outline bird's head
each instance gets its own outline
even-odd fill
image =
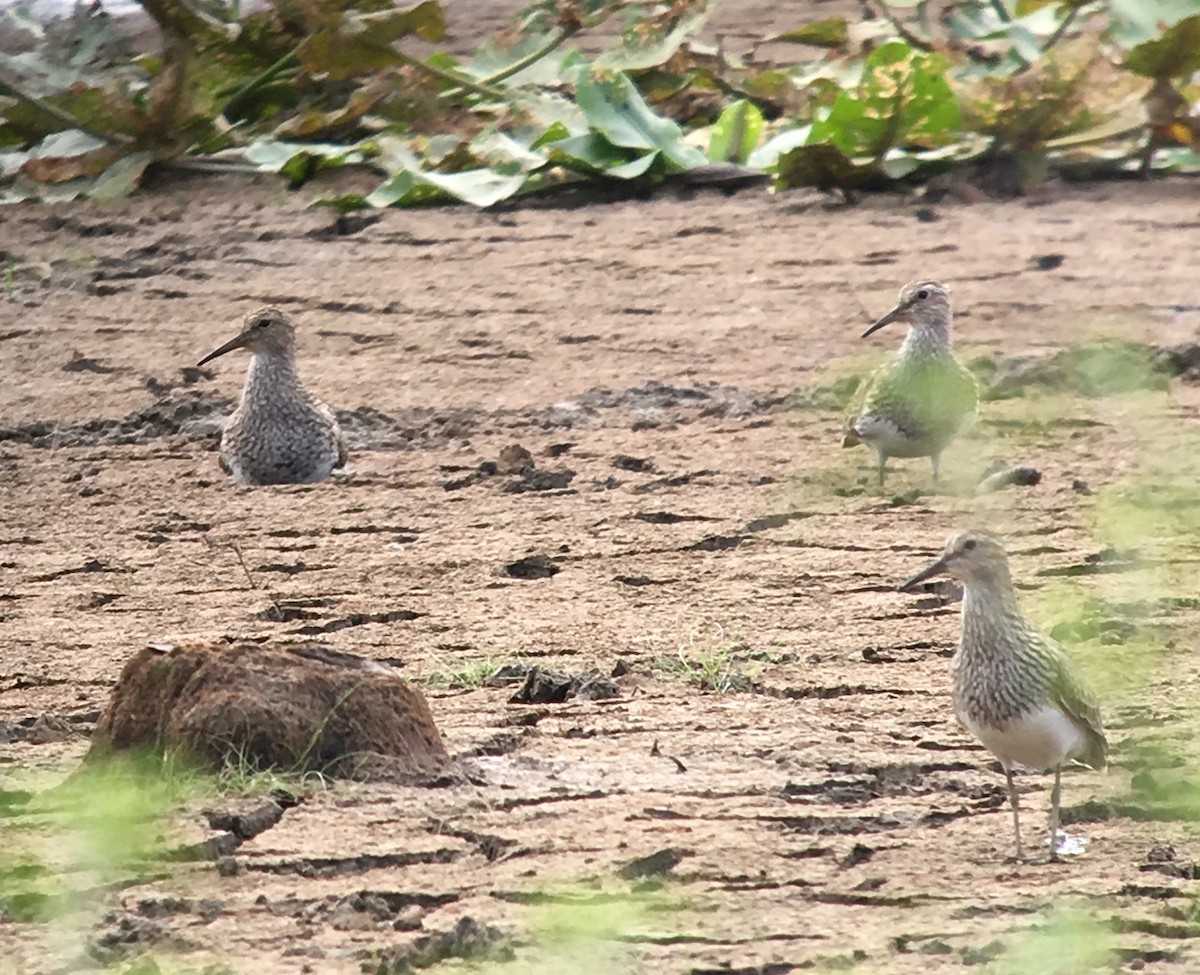
[[[911,326],[924,325],[947,327],[950,321],[949,289],[939,282],[924,280],[908,283],[901,289],[897,305],[885,315],[870,326],[863,334],[864,339],[892,322],[902,322]]]
[[[945,574],[965,584],[986,584],[994,582],[1005,582],[1009,579],[1008,560],[1002,544],[992,535],[979,531],[969,531],[950,537],[941,557],[925,569],[905,581],[899,588],[904,591],[939,574]]]
[[[203,365],[220,356],[243,347],[254,353],[290,354],[294,347],[294,326],[286,313],[275,307],[267,306],[256,310],[244,316],[240,332],[233,338],[203,358],[197,365]]]

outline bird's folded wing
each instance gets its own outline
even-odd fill
[[[1103,768],[1106,764],[1108,746],[1098,706],[1094,697],[1082,683],[1071,672],[1068,661],[1059,651],[1053,656],[1055,668],[1051,690],[1054,701],[1062,709],[1087,737],[1089,744],[1086,752],[1078,759],[1094,768]]]

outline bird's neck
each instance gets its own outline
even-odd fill
[[[1029,627],[1020,611],[1012,584],[1006,570],[994,576],[967,581],[964,586],[961,627],[961,645],[963,656],[970,657],[979,654],[994,658],[998,654],[1002,654],[1015,646],[1014,637]]]
[[[290,352],[260,351],[253,354],[247,373],[243,396],[246,400],[253,401],[275,395],[280,388],[299,387],[299,382],[295,369],[294,357]]]
[[[901,356],[929,357],[948,354],[951,349],[951,340],[949,323],[919,323],[911,326],[900,350]]]

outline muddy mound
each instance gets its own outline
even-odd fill
[[[231,399],[194,390],[173,390],[159,398],[156,403],[142,407],[118,418],[98,418],[79,423],[63,423],[52,420],[39,420],[0,427],[0,441],[15,441],[41,448],[143,444],[162,437],[181,436],[188,440],[198,440],[214,436],[219,432],[223,419],[235,406]]]
[[[451,763],[422,693],[382,664],[316,647],[274,648],[251,644],[191,644],[168,648],[145,647],[126,664],[96,730],[89,756],[127,749],[178,749],[211,766],[232,760],[261,768],[268,767],[363,779],[408,780],[447,773]]]

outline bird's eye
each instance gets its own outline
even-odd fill
[[[971,539],[964,542],[963,548],[968,551],[974,550],[977,546],[977,540]]]
[[[262,319],[257,322],[256,325],[257,328],[263,328],[267,327],[269,323],[269,319]]]
[[[923,300],[928,299],[930,292],[926,289],[920,289],[917,294],[918,299]]]

